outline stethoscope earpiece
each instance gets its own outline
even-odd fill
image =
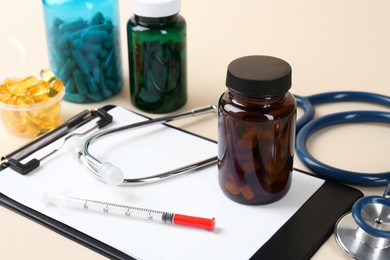
[[[81,154],[82,156],[82,150],[83,142],[82,138],[76,137],[71,137],[68,143],[68,149],[69,151],[76,160],[77,158],[77,161],[81,162],[80,159]]]
[[[102,181],[112,186],[118,186],[122,184],[124,180],[124,175],[123,171],[119,168],[107,162],[105,162],[98,168],[98,172],[101,177]]]

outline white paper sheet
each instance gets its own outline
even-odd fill
[[[27,176],[23,176],[8,168],[0,172],[0,192],[9,197],[27,206],[70,226],[134,257],[141,259],[248,259],[289,219],[310,196],[322,185],[324,181],[304,174],[294,172],[292,186],[288,194],[281,200],[272,204],[259,206],[247,206],[236,203],[228,199],[221,191],[218,184],[217,169],[215,165],[158,183],[141,186],[130,186],[111,187],[93,178],[85,167],[75,160],[65,146],[56,155],[42,163],[41,167]],[[142,175],[161,172],[193,162],[215,156],[217,152],[217,144],[163,125],[158,125],[139,130],[117,134],[104,139],[93,145],[91,152],[104,161],[110,162],[121,168],[129,178]],[[69,192],[72,196],[183,214],[216,219],[216,228],[214,232],[198,229],[88,212],[80,210],[59,211],[58,208],[45,206],[41,200],[44,191],[53,192]],[[113,127],[146,119],[117,106],[110,111],[114,118]],[[59,145],[58,141],[41,150],[29,158],[36,157]],[[77,131],[82,132],[87,125]]]

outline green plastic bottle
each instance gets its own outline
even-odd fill
[[[187,101],[186,48],[186,24],[185,20],[179,13],[181,5],[179,0],[133,0],[132,5],[132,11],[134,16],[129,19],[127,26],[129,65],[131,102],[138,108],[147,112],[154,113],[167,113],[176,110],[184,105]]]

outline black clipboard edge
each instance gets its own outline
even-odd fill
[[[362,192],[349,186],[326,181],[298,210],[250,259],[267,259],[272,260],[287,259],[291,260],[298,259],[310,259],[318,249],[329,237],[333,232],[334,226],[340,216],[349,211],[356,200],[363,196]],[[130,256],[104,243],[73,228],[19,203],[0,193],[0,204],[11,210],[24,216],[42,225],[111,259],[135,259]]]
[[[333,232],[337,220],[344,214],[349,211],[356,200],[363,196],[362,192],[354,188],[341,184],[329,181],[326,181],[299,209],[250,259],[261,259],[272,260],[287,259],[291,260],[310,259],[319,248],[330,236]]]
[[[42,225],[57,233],[74,241],[86,247],[111,259],[135,259],[130,256],[100,241],[73,228],[54,219],[47,216],[24,205],[0,193],[0,204],[5,207]]]

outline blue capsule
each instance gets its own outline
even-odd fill
[[[110,54],[110,52],[105,49],[104,49],[98,54],[100,55],[98,55],[100,59],[105,60],[107,59]]]
[[[86,32],[97,31],[106,31],[107,33],[111,33],[113,28],[113,27],[112,23],[107,22],[103,24],[92,25],[87,28],[86,27]]]
[[[101,43],[108,40],[110,37],[109,33],[108,33],[105,31],[85,31],[82,35],[82,41],[85,43]]]
[[[115,61],[114,49],[112,49],[109,54],[107,58],[103,64],[103,68],[106,72],[108,70],[114,65]]]
[[[108,88],[108,85],[107,87],[106,82],[102,76],[101,81],[102,93],[105,98],[108,98],[114,95],[114,92]]]
[[[80,70],[77,69],[73,71],[73,79],[76,86],[77,92],[80,94],[86,94],[88,91],[88,87],[87,82],[84,76]]]
[[[58,27],[59,32],[63,33],[72,31],[73,32],[82,28],[86,25],[85,24],[84,20],[80,18],[76,18],[76,19],[71,20],[67,22],[61,23]]]
[[[69,36],[72,41],[73,41],[80,38],[85,29],[81,29],[76,31],[71,32]]]
[[[87,52],[85,56],[86,56],[86,58],[91,65],[95,67],[94,68],[99,66],[100,62],[100,61],[98,57],[98,53],[94,52]],[[93,70],[92,68],[92,72],[93,74]]]
[[[70,78],[66,80],[65,88],[66,86],[66,92],[73,93],[77,92],[76,91],[76,86],[73,79],[74,78]]]
[[[78,50],[74,50],[72,53],[72,55],[75,61],[79,68],[84,74],[88,75],[90,72],[90,66],[87,60],[82,52]]]
[[[113,49],[114,45],[114,39],[110,38],[108,39],[103,42],[102,41],[102,45],[105,49],[109,49],[109,50]]]
[[[98,85],[97,85],[92,77],[88,77],[87,81],[88,83],[88,89],[90,93],[97,93],[99,92],[99,88]]]
[[[115,79],[118,74],[118,67],[114,62],[114,65],[113,63],[111,67],[109,67],[109,68],[106,72],[106,76],[109,78]]]
[[[96,66],[94,67],[93,67],[92,71],[92,75],[95,82],[100,82],[101,76],[102,76],[100,67]]]
[[[109,89],[114,90],[118,88],[118,83],[116,81],[112,80],[106,80],[105,83],[105,87],[106,85]]]
[[[62,34],[58,39],[56,43],[57,46],[61,49],[69,48],[68,47],[70,43],[69,36],[70,35],[68,31],[67,33]]]
[[[68,58],[65,63],[62,67],[59,72],[59,78],[64,81],[67,81],[70,77],[74,68],[75,68],[76,64],[73,59],[70,59]]]
[[[103,14],[101,12],[97,12],[94,16],[93,15],[89,22],[89,24],[93,25],[100,24],[104,23],[105,20]]]
[[[78,103],[82,103],[86,101],[86,96],[82,95],[83,94],[72,93],[66,92],[64,98],[66,100],[72,102]]]
[[[64,23],[64,21],[58,18],[55,18],[53,21],[52,28],[50,28],[54,30],[54,31],[58,30],[59,26]]]
[[[83,51],[87,51],[99,53],[101,51],[102,47],[100,44],[87,43],[83,43],[81,39],[77,39],[73,41],[72,40],[72,45],[77,49]]]
[[[113,92],[107,88],[103,88],[102,91],[103,96],[106,98],[108,98],[112,96],[113,94]]]
[[[88,93],[86,94],[87,98],[88,98],[95,102],[99,102],[99,101],[103,100],[103,95],[99,92],[95,93]]]

